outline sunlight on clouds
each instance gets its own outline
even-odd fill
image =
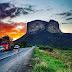
[[[13,41],[17,40],[19,38],[14,38]]]
[[[3,36],[8,35],[14,39],[15,38],[19,38],[23,36],[26,32],[27,27],[26,23],[13,23],[9,24],[5,23],[0,23],[0,37]]]
[[[20,29],[24,28],[24,26],[17,26],[16,29]]]
[[[14,28],[15,30],[19,31],[25,27],[23,26],[16,26],[18,27]]]

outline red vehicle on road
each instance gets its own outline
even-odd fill
[[[11,40],[13,39],[8,36],[3,36],[5,37],[2,37],[0,41],[1,41],[1,47],[2,45],[5,49],[6,50],[13,50],[14,46],[14,42]]]

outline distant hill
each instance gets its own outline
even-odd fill
[[[59,23],[57,21],[51,20],[48,22],[40,20],[37,20],[29,22],[27,24],[27,33],[18,40],[14,42],[17,43],[21,43],[23,41],[28,41],[26,42],[30,45],[48,45],[53,46],[66,47],[72,47],[72,34],[68,33],[62,33],[60,29],[59,28]]]

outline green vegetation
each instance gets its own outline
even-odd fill
[[[29,45],[28,46],[27,41],[23,41],[20,43],[15,43],[15,45],[19,45],[21,48],[32,47],[34,45]]]
[[[27,45],[27,41],[22,41],[21,43],[25,48]]]
[[[32,68],[31,72],[71,72],[71,65],[72,67],[71,59],[72,61],[71,57],[72,55],[70,50],[60,50],[55,48],[55,49],[51,47],[47,46],[38,46],[40,47],[36,47],[34,50],[34,54],[32,60]]]
[[[19,45],[22,49],[23,48],[27,47],[27,41],[23,41],[20,43],[15,43],[15,45]]]

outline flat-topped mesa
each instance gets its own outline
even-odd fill
[[[27,25],[27,32],[32,33],[37,33],[35,32],[39,31],[45,30],[45,23],[43,21],[39,20],[35,20],[35,21],[28,22]]]
[[[27,32],[32,33],[34,33],[42,31],[47,31],[51,33],[61,33],[60,29],[59,28],[59,23],[53,20],[51,20],[48,22],[40,20],[36,20],[34,21],[28,22],[27,25]]]
[[[57,21],[51,20],[48,22],[40,20],[33,20],[35,21],[28,22],[27,25],[27,33],[20,38],[19,40],[15,41],[15,43],[22,43],[23,41],[27,41],[28,45],[44,45],[53,46],[57,46],[62,48],[63,46],[66,50],[68,48],[72,48],[72,34],[66,33],[62,33],[59,28],[59,23]]]

